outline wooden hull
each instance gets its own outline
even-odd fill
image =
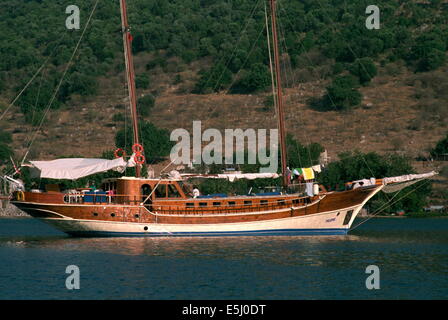
[[[313,202],[302,206],[292,206],[280,208],[243,212],[196,213],[160,212],[148,210],[146,206],[136,205],[105,205],[63,204],[41,203],[29,201],[12,201],[18,208],[66,233],[76,236],[185,236],[262,235],[300,235],[317,234],[321,235],[346,234],[357,215],[367,201],[382,189],[382,185],[340,192],[330,192],[315,198]]]

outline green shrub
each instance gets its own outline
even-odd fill
[[[248,72],[243,73],[241,79],[230,89],[231,93],[235,93],[244,94],[260,91],[266,90],[271,84],[271,76],[268,68],[264,64],[257,63],[252,66]]]
[[[153,95],[146,95],[146,96],[139,98],[137,104],[138,113],[142,116],[147,117],[145,116],[149,116],[151,109],[154,107],[155,103],[155,99]]]
[[[364,154],[360,152],[346,152],[338,155],[340,161],[331,162],[326,168],[318,177],[319,182],[326,186],[329,190],[343,190],[345,182],[348,182],[372,177],[379,178],[389,177],[413,173],[415,172],[410,163],[409,159],[401,155],[393,154],[383,156],[373,152]],[[388,203],[390,196],[381,193],[376,196],[369,205],[372,212],[387,204],[384,208],[390,212],[395,212],[398,210],[404,210],[407,212],[417,212],[422,211],[423,207],[427,204],[427,200],[431,192],[431,185],[427,181],[423,181],[404,189],[396,199],[396,203]],[[400,195],[405,196],[411,188],[415,188],[415,192],[410,193],[405,197],[400,200]]]
[[[355,106],[360,104],[362,97],[361,93],[357,89],[359,86],[358,81],[352,76],[338,76],[327,89],[327,95],[324,100],[330,110],[333,106],[338,110],[346,110],[350,109]]]
[[[365,85],[370,82],[372,78],[374,78],[377,74],[377,69],[372,59],[368,58],[363,58],[361,59],[357,59],[353,65],[351,66],[350,71],[352,74],[358,77],[359,81],[362,85]]]
[[[441,66],[445,63],[446,57],[446,53],[443,51],[436,49],[432,49],[419,61],[418,65],[417,70],[422,72],[434,70]]]
[[[440,140],[436,145],[431,151],[431,156],[436,157],[441,155],[448,154],[448,133],[447,136]]]
[[[201,70],[199,73],[199,79],[196,84],[192,92],[195,93],[204,94],[213,92],[217,92],[227,87],[231,83],[232,79],[232,73],[227,67],[222,64],[217,64],[209,70]]]
[[[150,82],[149,76],[146,74],[140,74],[142,75],[137,75],[135,80],[136,86],[136,88],[147,89],[149,88]]]
[[[292,135],[288,134],[286,140],[288,159],[288,165],[291,169],[296,168],[301,168],[310,167],[314,165],[318,164],[319,157],[321,153],[325,151],[324,147],[317,143],[312,143],[306,146],[301,144],[300,142],[294,139]]]
[[[4,131],[0,129],[0,143],[8,144],[12,142],[12,135],[8,132]]]
[[[10,157],[13,153],[10,147],[4,143],[1,143],[0,141],[0,164],[5,164],[9,162],[9,159]]]
[[[117,122],[121,122],[125,120],[125,116],[121,113],[117,113],[113,115],[112,120],[112,121]]]

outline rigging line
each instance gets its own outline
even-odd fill
[[[221,79],[224,74],[226,68],[227,68],[235,54],[238,47],[238,45],[246,31],[250,23],[253,16],[261,1],[259,0],[258,0],[253,8],[251,12],[246,19],[248,21],[247,22],[244,27],[239,31],[240,35],[236,43],[235,44],[234,48],[230,57],[227,61],[223,70],[215,85],[214,87],[213,85],[213,92],[217,88]],[[206,88],[213,76],[212,72],[209,77],[204,86]],[[225,59],[225,58],[224,54],[220,59],[218,63],[215,65],[220,65]]]
[[[388,208],[402,199],[406,197],[410,194],[414,192],[418,189],[425,185],[425,183],[430,183],[430,181],[431,180],[427,179],[419,186],[414,188],[403,196],[398,199],[392,203],[388,205],[386,204]],[[362,221],[358,224],[350,229],[350,231],[351,231],[355,229],[380,213],[386,209],[385,207],[384,209],[383,209],[379,211],[379,209],[367,219]],[[396,196],[394,196],[391,200],[395,197]],[[384,205],[381,207],[380,207],[381,209]]]
[[[66,75],[77,52],[83,38],[92,18],[95,11],[100,0],[97,0],[88,19],[83,31],[74,50],[70,59],[59,82],[53,95],[48,105],[40,122],[40,124],[30,142],[27,149],[29,150],[34,142],[39,132],[52,105],[58,93]],[[25,157],[22,160],[23,163],[25,161]]]

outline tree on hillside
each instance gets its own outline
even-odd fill
[[[448,154],[448,133],[447,136],[439,141],[436,145],[434,149],[432,149],[430,153],[432,157],[436,157],[441,155]]]
[[[196,93],[203,94],[210,93],[215,91],[219,91],[227,87],[231,82],[233,77],[231,71],[227,67],[222,64],[218,64],[213,66],[210,70],[201,70],[199,73],[200,77],[195,86],[192,93]]]
[[[30,85],[26,91],[19,98],[16,103],[20,108],[22,112],[25,116],[25,120],[29,123],[33,125],[38,125],[42,119],[45,111],[54,94],[54,91],[56,87],[56,79],[49,76],[44,80],[37,82],[37,81]],[[51,105],[51,109],[58,109],[62,104],[59,99],[55,99]],[[17,87],[17,92],[19,92],[22,87]]]
[[[377,74],[377,69],[372,59],[368,58],[360,58],[362,59],[357,59],[353,65],[351,66],[350,71],[352,74],[358,77],[359,81],[362,85],[365,85],[369,83]]]
[[[444,64],[446,57],[447,43],[443,31],[437,30],[432,31],[424,34],[416,38],[415,43],[412,47],[410,53],[407,58],[408,62],[417,61],[417,71],[423,72],[428,71],[434,70]]]
[[[11,148],[6,144],[2,142],[0,142],[0,165],[2,165],[8,163],[9,161],[10,155],[11,157],[13,153]]]
[[[135,79],[136,88],[139,89],[139,88],[144,89],[148,89],[148,88],[150,84],[150,79],[148,75],[149,74],[144,73],[144,74],[137,75]]]
[[[319,182],[331,190],[343,190],[346,182],[373,177],[380,178],[409,174],[415,172],[410,163],[409,159],[403,156],[394,154],[383,156],[373,152],[365,154],[358,152],[346,152],[338,155],[340,160],[330,163],[324,171],[318,177]],[[391,206],[389,210],[404,210],[408,212],[420,212],[426,204],[427,198],[431,192],[431,187],[427,182],[422,181],[401,191],[403,196],[412,188],[416,188],[416,191],[411,193],[407,196],[400,200],[400,196],[395,199],[399,201]],[[372,201],[370,205],[371,209],[376,210],[385,204],[390,197],[380,192]]]
[[[318,164],[319,157],[321,153],[325,151],[324,147],[317,143],[312,143],[306,146],[297,141],[292,135],[288,134],[286,140],[288,159],[288,165],[291,169],[296,168],[303,168],[310,167],[314,165]]]
[[[139,98],[137,102],[137,106],[138,114],[144,117],[149,116],[151,109],[154,107],[155,103],[155,99],[153,95],[149,94],[150,95],[146,95],[143,97]]]
[[[233,85],[231,89],[231,93],[237,93],[242,94],[253,93],[253,92],[266,90],[271,84],[271,78],[269,70],[266,66],[260,63],[257,63],[252,66],[248,72],[243,73],[242,78]]]
[[[12,137],[11,133],[4,131],[0,128],[0,143],[7,144],[11,143],[12,141]]]
[[[327,95],[324,99],[326,106],[330,110],[334,107],[338,110],[346,110],[350,109],[355,106],[360,104],[362,97],[361,93],[357,89],[359,86],[357,79],[352,76],[338,76],[327,89]]]

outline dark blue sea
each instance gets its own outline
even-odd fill
[[[223,299],[448,299],[448,218],[421,219],[403,218],[373,218],[346,236],[181,238],[73,238],[57,231],[39,221],[29,218],[0,218],[0,299]],[[66,289],[66,267],[75,264],[80,270],[80,290],[70,290]],[[369,264],[378,266],[380,289],[366,289],[366,268]]]

